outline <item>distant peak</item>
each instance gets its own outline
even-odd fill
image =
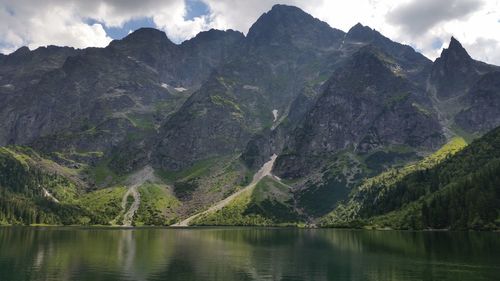
[[[359,22],[356,24],[352,27],[351,27],[350,31],[352,30],[363,29],[366,27]]]
[[[295,6],[280,4],[276,4],[272,7],[271,11],[277,11],[288,10],[292,11],[293,10],[298,11],[302,11],[301,9]]]
[[[298,7],[278,4],[280,5],[274,5],[271,10],[261,15],[251,27],[247,35],[250,40],[254,40],[256,38],[260,38],[261,42],[266,42],[270,40],[276,40],[276,37],[280,34],[287,33],[292,34],[297,36],[301,36],[309,32],[313,32],[312,29],[321,28],[325,31],[332,28],[329,25],[315,18]]]
[[[30,52],[30,50],[27,46],[23,46],[19,48],[14,52],[11,54],[15,55],[22,55],[26,54]]]
[[[261,18],[264,17],[285,18],[292,19],[303,17],[313,18],[313,17],[301,9],[295,6],[292,6],[280,4],[277,4],[272,7],[272,9],[262,15]]]
[[[150,40],[157,41],[167,41],[171,43],[167,36],[164,32],[154,28],[144,27],[136,30],[128,35],[122,40],[127,41],[152,41]]]
[[[448,48],[443,50],[441,54],[442,59],[443,58],[453,56],[451,57],[455,58],[472,59],[460,42],[454,37],[452,36],[450,40],[450,42]]]
[[[132,37],[141,35],[145,35],[145,34],[153,36],[165,36],[166,38],[166,34],[164,32],[154,28],[147,27],[143,27],[134,31],[125,37]]]
[[[235,31],[231,29],[225,30],[212,29],[211,30],[199,32],[194,38],[201,39],[201,38],[206,39],[214,39],[226,36],[233,36],[244,37],[243,33],[239,32],[240,31]]]
[[[452,36],[450,40],[449,47],[449,49],[454,48],[462,48],[463,50],[463,47],[461,43],[454,37]]]
[[[352,27],[351,28],[347,33],[347,37],[352,40],[365,42],[373,40],[376,37],[381,37],[382,35],[368,26],[365,26],[360,23],[358,23]]]

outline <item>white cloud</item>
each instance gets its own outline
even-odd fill
[[[146,17],[152,18],[157,26],[165,31],[172,40],[178,42],[196,35],[199,31],[209,28],[206,17],[198,17],[191,20],[184,20],[186,9],[184,0],[170,0],[166,1],[152,0],[137,1],[133,0],[88,0],[82,1],[72,0],[42,0],[38,1],[20,0],[0,0],[0,44],[2,52],[10,52],[21,46],[26,45],[33,49],[39,46],[50,45],[64,45],[82,48],[91,46],[102,47],[107,45],[111,40],[100,23],[109,27],[120,27],[127,21]],[[88,24],[90,18],[98,23]]]
[[[401,26],[404,31],[412,35],[418,36],[424,33],[438,24],[449,20],[464,19],[471,13],[476,12],[483,4],[483,0],[454,0],[446,1],[424,0],[415,0],[396,7],[388,13],[387,18],[390,23]]]
[[[175,43],[192,37],[201,31],[211,28],[240,30],[245,33],[260,15],[277,3],[295,5],[332,26],[346,31],[358,22],[376,29],[391,39],[414,46],[432,59],[439,55],[441,48],[436,48],[436,42],[443,42],[442,48],[446,46],[451,35],[457,37],[474,58],[492,63],[500,64],[500,39],[497,34],[500,24],[500,0],[358,0],[344,1],[322,0],[251,0],[201,0],[209,7],[210,13],[190,20],[185,19],[186,5],[184,0],[87,0],[83,1],[75,0],[0,0],[0,46],[4,46],[2,51],[8,51],[26,44],[31,48],[47,44],[66,45],[82,48],[89,46],[105,46],[111,40],[100,24],[88,25],[88,19],[93,19],[109,27],[120,27],[127,21],[146,17],[152,19],[159,29],[163,29]]]
[[[52,5],[45,3],[46,5],[38,4],[28,1],[21,0],[17,1],[7,1],[0,6],[0,20],[2,24],[0,27],[0,43],[5,46],[3,51],[11,51],[23,45],[27,45],[32,49],[39,46],[50,45],[67,45],[79,48],[91,46],[105,46],[112,40],[106,34],[103,28],[100,24],[89,25],[85,23],[80,15],[67,4]]]

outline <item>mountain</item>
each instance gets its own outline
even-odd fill
[[[216,155],[236,153],[243,149],[248,139],[256,132],[273,125],[273,109],[280,116],[285,112],[296,95],[304,85],[319,77],[323,68],[324,58],[336,54],[335,46],[339,45],[344,32],[330,28],[327,24],[316,19],[295,7],[277,5],[269,12],[261,16],[250,29],[248,35],[243,42],[241,50],[210,76],[200,89],[193,94],[178,112],[160,128],[158,154],[158,163],[161,167],[169,169],[180,169],[198,160]]]
[[[304,118],[285,140],[283,151],[278,158],[274,170],[277,176],[287,179],[305,179],[300,188],[302,194],[300,202],[315,215],[330,209],[335,202],[349,193],[349,185],[355,184],[357,177],[363,177],[371,171],[377,172],[383,170],[384,165],[414,157],[421,151],[432,151],[441,146],[445,139],[435,116],[422,108],[426,107],[420,103],[422,92],[408,81],[398,75],[390,62],[384,54],[373,48],[367,47],[354,54],[350,60],[333,74],[316,103]],[[316,199],[330,197],[329,203],[313,204]]]
[[[435,108],[440,114],[443,126],[452,131],[459,134],[461,130],[469,134],[477,136],[483,134],[497,126],[498,122],[494,116],[498,111],[490,106],[498,102],[494,94],[492,95],[484,94],[489,90],[494,92],[497,91],[498,87],[491,77],[496,75],[500,68],[498,67],[474,60],[470,56],[458,40],[452,37],[449,44],[449,47],[443,50],[440,57],[435,61],[428,79],[428,92],[433,99]],[[488,121],[481,124],[480,121]],[[474,127],[471,122],[474,122]]]
[[[430,169],[444,161],[449,147],[463,139],[469,142],[500,126],[500,99],[499,68],[473,59],[455,37],[434,63],[409,46],[395,42],[370,27],[357,24],[345,33],[293,6],[276,5],[257,19],[246,36],[237,31],[207,30],[180,44],[172,43],[164,32],[151,28],[141,28],[103,48],[78,49],[51,46],[30,50],[25,46],[11,54],[0,56],[0,97],[4,102],[0,110],[1,180],[0,223],[167,225],[171,224],[266,225],[315,225],[339,214],[349,217],[354,213],[338,211],[350,204],[360,206],[355,196],[373,178],[392,183],[401,179],[398,169],[408,174],[418,167]],[[395,204],[391,211],[404,211],[406,207],[394,196],[369,209]],[[381,213],[360,213],[359,222],[386,215]]]
[[[499,206],[500,200],[500,145],[500,128],[496,128],[490,132],[463,149],[456,143],[428,158],[415,166],[392,171],[388,174],[368,180],[352,194],[351,199],[324,218],[322,223],[326,226],[338,225],[359,227],[363,226],[388,227],[402,229],[481,229],[488,230],[500,228]],[[441,155],[446,157],[441,161],[432,161]]]
[[[69,151],[93,151],[108,152],[112,147],[124,143],[131,134],[143,137],[153,132],[163,120],[183,103],[189,95],[218,63],[223,60],[229,47],[223,46],[235,44],[242,38],[242,34],[231,31],[207,31],[215,34],[192,39],[199,43],[194,44],[189,42],[179,46],[172,43],[163,32],[152,29],[140,29],[121,40],[114,41],[105,49],[89,48],[67,57],[64,62],[54,69],[43,73],[39,81],[33,81],[27,89],[12,90],[8,95],[13,99],[0,112],[3,118],[0,144],[30,144],[49,153],[56,150]],[[9,61],[16,59],[32,62],[37,55],[28,52],[23,54],[16,52],[7,57],[1,68],[8,70],[10,66]],[[62,59],[60,54],[54,59],[50,53],[36,64],[50,64],[55,66],[56,59]],[[23,74],[24,79],[36,74],[30,72],[25,73],[21,67],[18,71]],[[185,61],[196,56],[200,59],[195,62]],[[212,50],[201,53],[199,48]],[[18,87],[13,79],[13,87]]]

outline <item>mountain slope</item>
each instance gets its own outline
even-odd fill
[[[458,40],[452,37],[449,44],[449,47],[443,50],[440,57],[433,63],[431,71],[427,81],[427,88],[429,95],[432,99],[436,110],[439,113],[442,126],[452,134],[456,134],[468,137],[471,135],[475,137],[479,136],[494,128],[500,124],[495,116],[500,113],[494,105],[498,103],[500,89],[495,78],[500,68],[496,66],[490,65],[474,60],[466,51]]]
[[[500,192],[498,188],[500,183],[499,171],[500,167],[500,128],[497,128],[439,164],[415,171],[406,175],[400,176],[393,180],[371,180],[357,190],[346,205],[341,206],[323,220],[323,226],[369,226],[411,229],[441,228],[462,229],[498,229],[500,225]]]
[[[303,193],[302,200],[314,217],[327,211],[346,196],[359,179],[371,173],[376,173],[398,161],[406,161],[417,156],[420,151],[432,151],[441,145],[444,141],[437,118],[430,112],[425,110],[421,102],[423,93],[408,80],[394,72],[389,57],[375,48],[368,46],[355,53],[351,59],[334,73],[314,105],[305,117],[285,139],[282,152],[278,158],[274,171],[281,178],[299,180],[295,187]],[[322,204],[312,203],[321,198]]]
[[[303,223],[314,224],[323,216],[340,206],[367,179],[378,175],[390,182],[401,181],[401,173],[391,179],[394,169],[424,159],[448,142],[462,137],[469,141],[500,125],[500,101],[499,68],[474,60],[454,37],[437,61],[432,62],[410,47],[393,41],[372,28],[358,24],[346,32],[336,29],[293,6],[276,5],[254,22],[246,36],[237,31],[208,30],[178,45],[171,42],[163,32],[152,28],[141,28],[103,48],[76,49],[50,46],[30,51],[26,46],[9,55],[0,55],[0,97],[4,103],[0,110],[0,146],[12,145],[19,155],[30,158],[36,168],[9,175],[13,170],[5,169],[6,178],[18,178],[19,173],[33,179],[32,171],[52,179],[46,167],[57,167],[56,182],[67,180],[67,188],[57,187],[73,195],[71,203],[54,190],[44,190],[30,183],[27,191],[13,190],[12,183],[3,187],[7,199],[16,198],[34,210],[46,212],[47,223],[155,224],[160,225],[171,224],[204,212],[219,202],[229,202],[238,218],[230,224],[249,223],[248,217],[257,215],[263,224]],[[240,200],[239,191],[251,183],[252,177],[273,155],[278,155],[270,177],[266,178]],[[76,211],[71,217],[60,217],[56,209],[65,204]],[[221,217],[209,215],[199,224],[226,223]],[[25,223],[34,221],[23,216],[8,221]],[[23,151],[15,144],[30,148],[32,152]],[[5,208],[16,205],[15,201],[8,201]],[[401,202],[388,200],[385,204],[394,203],[401,207]],[[404,175],[414,170],[404,168]],[[19,165],[11,161],[9,167]]]
[[[157,152],[159,165],[166,169],[178,169],[190,165],[194,162],[219,154],[230,154],[241,150],[252,135],[262,129],[271,127],[273,123],[273,110],[277,110],[279,117],[283,114],[295,96],[307,81],[311,81],[318,77],[323,68],[321,64],[326,56],[335,53],[344,32],[330,28],[327,24],[316,19],[295,7],[276,5],[272,10],[261,16],[251,28],[243,43],[241,50],[212,74],[202,86],[160,130]]]

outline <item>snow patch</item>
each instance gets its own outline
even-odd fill
[[[60,203],[58,199],[57,199],[46,189],[42,187],[44,197],[45,197],[51,200],[56,203]]]
[[[272,112],[274,118],[273,122],[276,122],[278,117],[278,111],[277,109],[273,109]]]
[[[395,64],[394,66],[391,66],[391,70],[395,75],[396,73],[396,75],[401,73],[402,71],[402,67],[399,65]]]
[[[161,83],[161,87],[165,88],[166,89],[170,88],[169,87],[169,85],[165,83]]]
[[[183,87],[177,87],[173,89],[177,90],[175,91],[182,92],[187,91],[187,89]]]
[[[9,89],[13,89],[16,87],[12,84],[5,84],[1,86],[2,88]]]
[[[245,85],[244,84],[243,89],[249,90],[253,90],[256,91],[260,90],[260,88],[256,86],[250,85]]]

